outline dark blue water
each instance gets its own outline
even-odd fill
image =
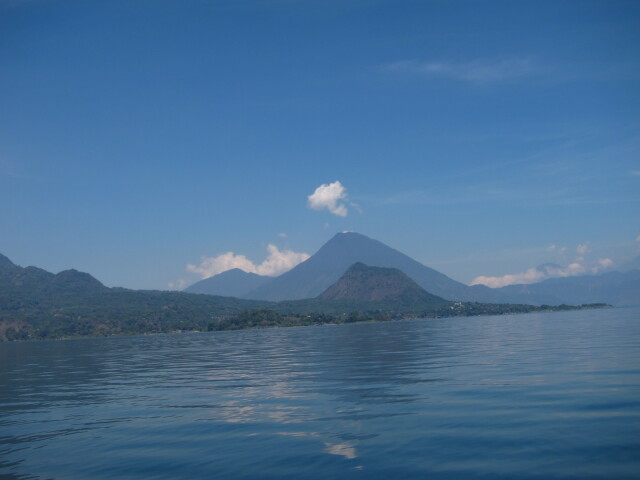
[[[359,324],[354,325],[0,344],[0,478],[112,479],[125,478],[440,478],[537,479],[640,478],[640,309],[612,309],[561,313]]]

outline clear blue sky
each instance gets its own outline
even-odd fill
[[[98,1],[0,0],[0,251],[22,266],[36,265],[54,272],[70,267],[89,272],[109,286],[159,288],[200,278],[185,267],[226,252],[245,256],[257,266],[267,257],[267,246],[312,254],[337,231],[352,230],[373,237],[460,281],[520,272],[544,262],[571,263],[577,255],[592,263],[604,257],[618,264],[638,253],[640,223],[640,1],[510,1],[180,0]],[[337,181],[346,188],[345,216],[310,207],[308,198],[320,185]]]

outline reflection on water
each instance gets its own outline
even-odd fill
[[[325,452],[334,455],[339,455],[344,457],[347,459],[354,459],[357,457],[355,447],[350,444],[332,444],[325,441]]]
[[[580,312],[211,333],[41,342],[0,345],[0,478],[224,478],[373,478],[637,478],[640,466],[640,311],[629,308]]]

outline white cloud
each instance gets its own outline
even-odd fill
[[[454,78],[460,80],[479,83],[497,82],[529,75],[534,72],[533,62],[528,58],[498,58],[496,59],[479,59],[468,62],[446,62],[415,60],[404,60],[384,65],[384,70],[407,72],[433,77],[437,76]]]
[[[551,278],[566,277],[575,276],[587,273],[597,273],[597,267],[588,268],[584,265],[578,262],[574,262],[565,267],[556,268],[547,266],[543,269],[531,268],[523,272],[496,277],[484,276],[475,277],[470,285],[482,284],[492,288],[498,288],[510,285],[537,283],[546,279]],[[592,268],[596,268],[595,272]]]
[[[546,264],[536,268],[530,268],[522,272],[500,276],[479,276],[473,279],[471,285],[481,284],[493,288],[498,288],[510,285],[537,283],[550,278],[568,277],[589,274],[596,274],[611,267],[614,262],[608,258],[601,258],[594,262],[589,263],[585,262],[584,256],[591,251],[586,243],[577,246],[576,250],[578,257],[571,263],[564,267],[551,264]],[[564,253],[566,247],[559,247],[552,245],[546,250],[557,253],[559,252]]]
[[[576,249],[577,254],[581,257],[584,257],[589,251],[590,253],[590,249],[587,244],[579,244]]]
[[[501,277],[479,276],[472,280],[471,285],[479,285],[479,284],[487,286],[491,288],[498,288],[515,284],[529,284],[538,282],[544,279],[545,273],[534,268],[530,268],[524,272],[513,274],[508,274]]]
[[[316,188],[312,195],[308,195],[308,204],[311,209],[320,210],[326,209],[332,213],[339,216],[346,217],[349,212],[343,202],[347,200],[346,188],[338,181],[328,184],[323,184]]]
[[[278,237],[283,238],[287,238],[287,234],[283,232],[282,232],[278,234]]]
[[[186,285],[186,280],[182,279],[180,279],[175,282],[169,282],[168,285],[168,289],[171,290],[183,290]]]
[[[262,263],[256,265],[244,255],[238,255],[233,252],[227,252],[214,257],[201,257],[201,261],[199,265],[188,264],[186,268],[190,272],[198,274],[204,279],[218,274],[231,269],[238,268],[246,272],[269,276],[276,276],[289,270],[309,258],[309,254],[296,252],[289,250],[279,250],[277,246],[270,244],[267,246],[268,255]]]
[[[614,262],[613,261],[612,259],[608,258],[603,258],[598,260],[598,264],[602,267],[604,268],[608,268],[612,266]]]
[[[640,171],[631,171],[631,174],[635,176],[640,176]]]
[[[300,253],[289,250],[280,251],[275,245],[271,244],[267,247],[269,254],[267,257],[260,265],[256,266],[256,271],[254,272],[261,275],[274,276],[286,272],[300,263],[308,259],[311,256],[305,253]]]
[[[550,245],[547,249],[548,251],[553,252],[559,255],[560,256],[564,255],[568,249],[565,247],[558,246],[554,244],[552,245]]]

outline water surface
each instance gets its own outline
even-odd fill
[[[125,478],[463,478],[583,479],[640,478],[640,309],[610,309],[569,312],[225,332],[31,342],[0,345],[0,478],[112,479]]]

